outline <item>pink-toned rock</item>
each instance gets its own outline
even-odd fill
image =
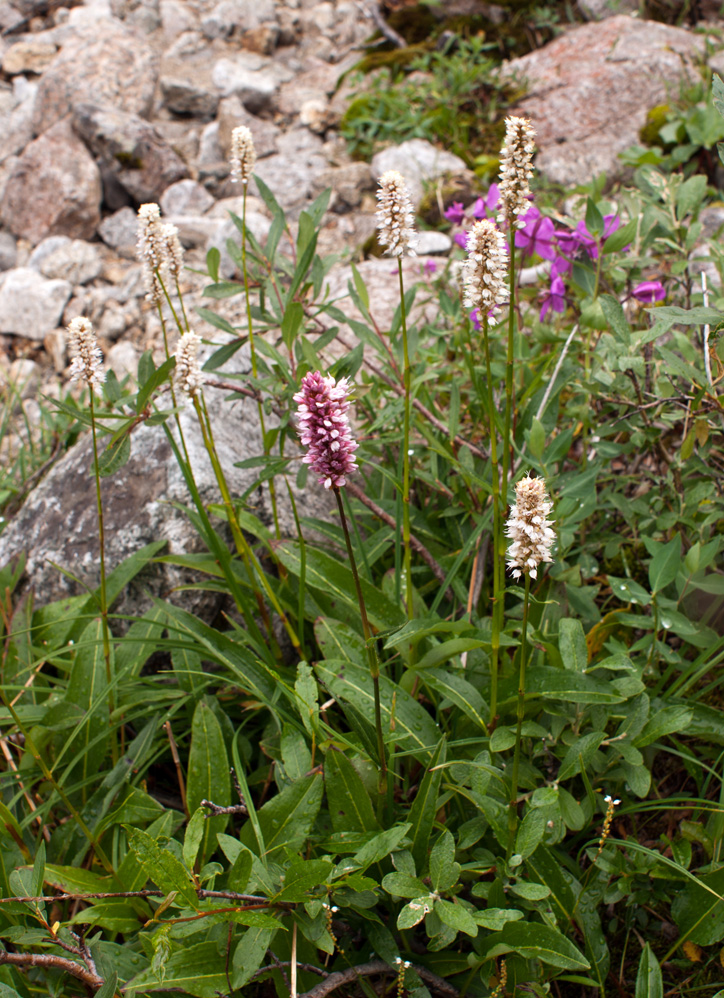
[[[76,103],[90,99],[99,102],[105,102],[127,112],[146,117],[150,114],[158,75],[156,56],[148,44],[107,20],[100,25],[80,32],[68,41],[41,78],[33,118],[34,135],[40,134],[71,111]]]
[[[48,235],[63,235],[80,239],[92,239],[100,220],[101,182],[97,166],[84,145],[71,129],[69,120],[65,118],[29,144],[15,165],[7,182],[2,203],[2,220],[15,236],[21,236],[36,244]]]
[[[531,118],[536,129],[539,152],[535,165],[551,180],[564,184],[582,184],[604,171],[610,179],[623,169],[617,155],[636,141],[649,109],[668,100],[669,92],[676,92],[682,77],[697,78],[693,63],[705,44],[703,38],[674,27],[621,15],[596,23],[573,28],[548,45],[508,64],[505,73],[526,81],[527,95],[517,106],[514,113]]]

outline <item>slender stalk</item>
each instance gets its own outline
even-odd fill
[[[509,834],[507,852],[506,856],[508,861],[513,853],[518,825],[517,801],[522,729],[525,706],[525,692],[527,649],[527,633],[530,597],[530,572],[526,570],[523,611],[517,710],[517,723],[513,765],[511,780],[511,794],[508,819]]]
[[[242,231],[242,243],[241,247],[243,276],[249,340],[253,378],[256,388],[257,372],[257,362],[253,330],[247,266],[246,235],[247,183],[243,183]],[[269,479],[269,489],[276,536],[278,541],[281,537],[274,477]],[[262,435],[264,457],[270,453],[267,443],[264,413],[261,398],[257,400],[258,408],[258,413]]]
[[[100,582],[99,590],[103,649],[106,675],[109,718],[111,718],[115,709],[115,700],[113,688],[110,635],[108,621],[108,607],[106,583],[105,543],[104,518],[99,469],[97,435],[96,427],[93,388],[89,384],[90,408],[93,450],[93,467],[96,490],[96,497],[99,538]],[[111,720],[111,755],[114,767],[118,760],[117,731]]]
[[[388,782],[387,760],[382,729],[379,682],[380,668],[372,632],[370,627],[346,517],[339,487],[333,488],[337,503],[349,561],[356,589],[371,678],[373,683],[375,722],[379,760],[378,799],[377,803],[378,817],[381,817],[386,802]]]
[[[303,654],[299,639],[286,614],[282,608],[257,559],[241,530],[223,469],[219,460],[207,411],[202,395],[194,397],[194,404],[205,444],[223,501],[236,547],[238,552],[243,559],[263,618],[273,645],[277,645],[266,606],[261,593],[254,584],[255,577],[260,581],[271,604],[281,620],[295,651],[301,659]]]
[[[399,279],[403,354],[404,411],[403,444],[403,490],[402,494],[403,532],[403,551],[405,582],[405,592],[408,620],[414,619],[413,594],[411,573],[410,514],[410,457],[409,452],[410,430],[411,378],[408,348],[407,322],[402,267],[402,260],[398,256],[398,275]]]
[[[499,612],[499,602],[502,606],[501,594],[502,586],[500,573],[501,565],[500,550],[502,537],[500,486],[500,472],[497,447],[497,431],[493,390],[488,323],[488,317],[486,313],[483,317],[483,333],[486,369],[487,402],[488,406],[492,474],[493,524],[493,603],[490,678],[490,725],[494,723],[497,711],[498,675],[501,622],[502,616]]]

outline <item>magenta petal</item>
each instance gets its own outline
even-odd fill
[[[666,296],[666,292],[663,284],[659,281],[645,281],[636,286],[632,292],[633,297],[642,302],[651,304],[663,300]]]

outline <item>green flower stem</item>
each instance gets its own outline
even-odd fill
[[[488,317],[486,313],[483,317],[483,333],[486,368],[487,401],[490,429],[490,449],[492,474],[493,525],[492,530],[494,551],[493,556],[493,600],[490,679],[490,724],[493,725],[497,712],[498,677],[501,619],[498,604],[502,605],[501,592],[502,588],[500,572],[501,565],[500,550],[502,535],[501,522],[500,474],[497,446],[497,430],[495,414],[488,323]]]
[[[406,601],[408,620],[414,619],[413,593],[411,573],[410,512],[409,508],[410,498],[410,457],[409,452],[410,430],[411,378],[408,348],[407,323],[402,266],[402,260],[398,256],[398,270],[400,293],[401,321],[403,349],[404,417],[403,440],[403,484],[402,503],[403,525],[403,551]]]
[[[246,236],[247,183],[243,184],[242,235],[242,267],[247,318],[248,331],[252,369],[252,373],[255,383],[257,378],[257,362],[253,331],[247,265]],[[269,490],[277,541],[282,537],[279,523],[276,490],[274,476],[269,479]],[[262,435],[263,448],[265,457],[270,453],[267,444],[264,413],[261,399],[258,399],[258,413]]]
[[[519,680],[517,706],[517,723],[513,765],[511,780],[511,794],[508,819],[509,834],[506,858],[509,860],[513,853],[518,825],[517,801],[521,744],[525,705],[525,690],[527,655],[527,635],[530,595],[530,571],[525,571],[525,582],[521,643]]]
[[[100,585],[99,587],[103,650],[105,663],[109,716],[112,717],[115,707],[115,700],[113,688],[110,635],[108,621],[108,607],[106,583],[105,544],[104,518],[100,479],[93,388],[89,384],[92,438],[94,459],[93,467],[96,490],[97,513],[99,536]],[[116,729],[111,722],[111,754],[114,767],[118,760],[118,746]]]
[[[370,672],[373,684],[375,721],[379,762],[378,797],[377,805],[378,815],[380,819],[386,803],[388,788],[388,774],[386,753],[382,729],[379,681],[380,668],[372,632],[370,627],[346,517],[339,487],[333,487],[338,508],[351,570],[354,580],[358,601]]]
[[[260,581],[273,608],[281,620],[296,653],[301,660],[304,656],[299,639],[270,584],[253,551],[243,535],[230,494],[224,473],[220,463],[216,449],[210,422],[202,395],[194,397],[194,404],[204,440],[224,503],[237,550],[244,560],[250,580],[253,586],[255,577]],[[254,587],[259,607],[273,645],[278,647],[261,593]]]

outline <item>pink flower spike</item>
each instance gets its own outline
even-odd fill
[[[444,212],[444,217],[454,225],[458,225],[462,223],[465,211],[463,203],[459,202],[453,202]]]
[[[660,281],[644,281],[635,287],[632,292],[632,296],[641,302],[651,304],[663,300],[666,296],[666,292],[664,287]]]
[[[298,405],[297,409],[301,444],[309,449],[302,462],[309,464],[319,477],[317,481],[327,489],[343,487],[346,483],[346,476],[357,469],[354,453],[359,446],[353,439],[348,417],[350,385],[347,378],[343,378],[338,382],[330,375],[324,378],[320,372],[309,372],[302,380],[300,391],[293,396]]]

